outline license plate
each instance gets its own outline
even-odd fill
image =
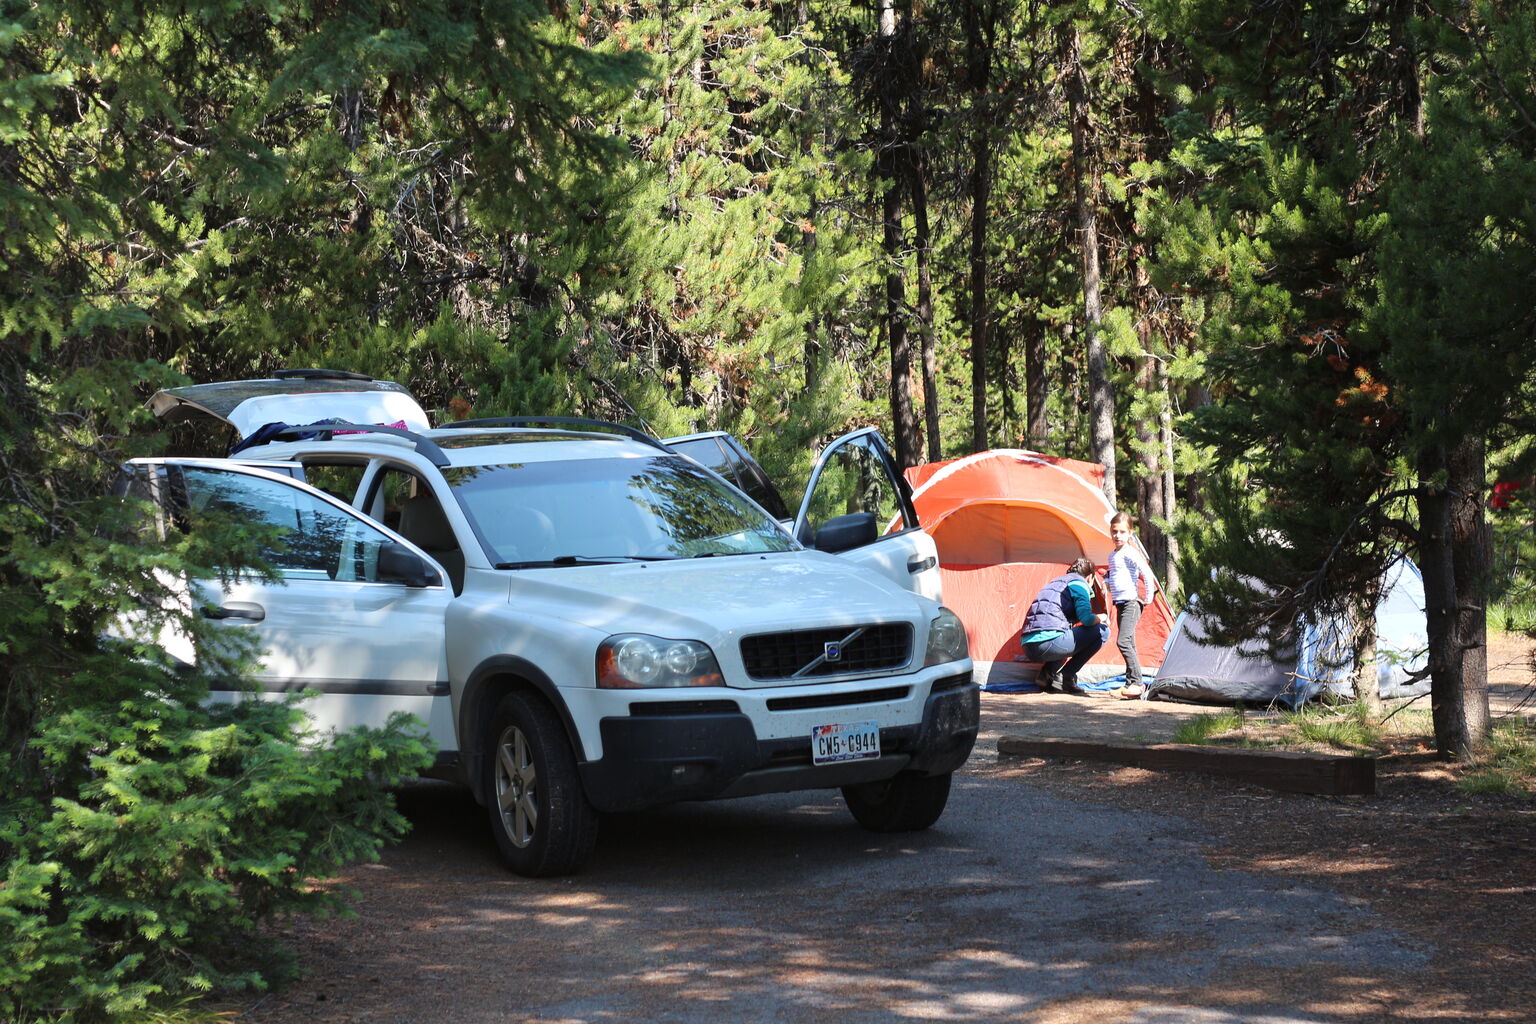
[[[880,735],[877,723],[870,721],[850,723],[832,723],[814,726],[812,732],[813,764],[819,765],[851,760],[879,758],[880,754]]]

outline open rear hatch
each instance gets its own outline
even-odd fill
[[[160,420],[171,422],[206,417],[232,426],[243,440],[267,424],[305,425],[327,420],[364,424],[399,426],[416,432],[430,429],[429,418],[407,389],[399,384],[344,371],[322,370],[278,370],[272,378],[191,385],[159,391],[146,404]]]

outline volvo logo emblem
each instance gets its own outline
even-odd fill
[[[843,651],[841,642],[829,642],[824,643],[823,654],[824,660],[830,662],[835,662],[841,659]]]

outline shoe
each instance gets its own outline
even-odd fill
[[[1083,696],[1086,694],[1078,686],[1075,678],[1068,679],[1063,677],[1061,684],[1061,693],[1077,696]]]
[[[1143,685],[1139,684],[1130,684],[1123,687],[1118,691],[1117,695],[1120,699],[1127,700],[1132,700],[1139,699],[1145,694],[1145,689]]]
[[[1038,674],[1035,683],[1042,692],[1053,692],[1053,687],[1057,683],[1059,678],[1057,673],[1042,668]]]

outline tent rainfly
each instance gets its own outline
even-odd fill
[[[1347,696],[1352,690],[1354,676],[1350,643],[1354,630],[1343,620],[1311,620],[1296,623],[1294,648],[1274,658],[1267,652],[1211,643],[1195,602],[1177,620],[1162,667],[1151,687],[1156,694],[1207,703],[1283,704],[1294,707],[1325,691]],[[1416,565],[1405,557],[1387,569],[1376,611],[1376,671],[1379,694],[1384,697],[1418,696],[1428,692],[1430,682],[1422,676],[1428,653],[1422,577]]]
[[[1022,658],[1020,640],[1024,612],[1042,585],[1063,573],[1078,556],[1086,556],[1104,571],[1113,547],[1108,524],[1115,511],[1103,494],[1104,469],[1100,465],[1020,450],[992,450],[953,460],[916,466],[906,471],[918,517],[937,544],[945,602],[965,622],[973,658],[980,662],[1009,662]],[[1137,627],[1137,648],[1146,676],[1160,664],[1174,617],[1159,587]],[[1113,637],[1080,674],[1085,681],[1108,678],[1124,671]]]

